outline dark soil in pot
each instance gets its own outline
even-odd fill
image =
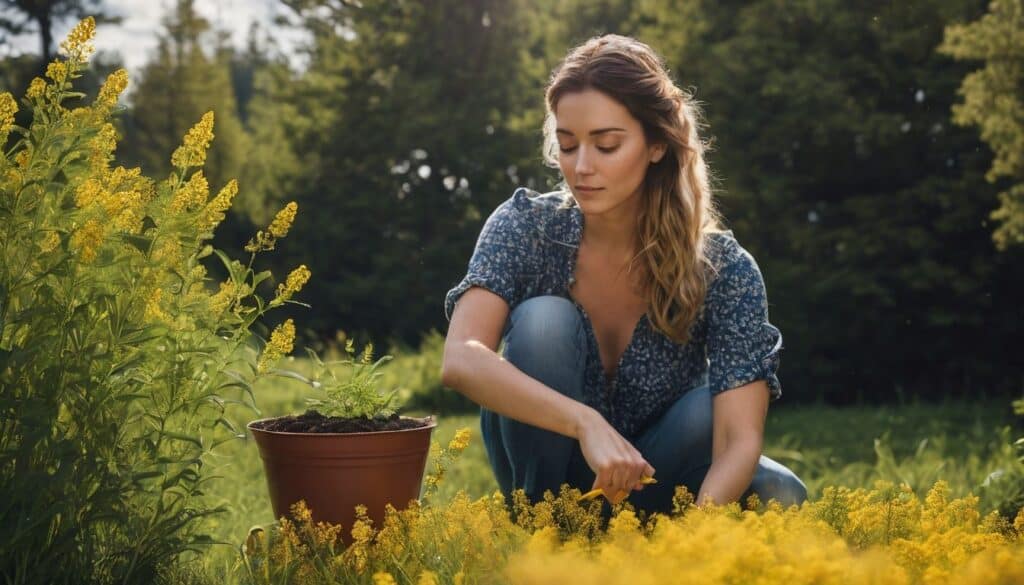
[[[354,418],[332,417],[324,415],[315,410],[309,410],[301,415],[287,415],[254,423],[252,427],[267,431],[301,433],[349,433],[387,431],[419,428],[427,426],[428,422],[409,418],[401,418],[398,413],[386,418],[368,418],[364,417]]]

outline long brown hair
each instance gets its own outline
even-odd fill
[[[544,157],[548,164],[557,167],[559,154],[553,113],[560,98],[566,94],[593,88],[620,102],[642,125],[648,144],[661,143],[669,145],[665,155],[657,162],[649,165],[642,187],[642,200],[636,233],[638,252],[629,265],[639,262],[644,269],[639,277],[642,293],[648,301],[653,326],[678,344],[689,341],[691,327],[698,317],[707,290],[709,270],[714,270],[706,255],[705,234],[722,231],[720,215],[714,204],[704,154],[708,147],[697,135],[701,122],[701,111],[691,95],[678,88],[669,76],[661,57],[647,45],[633,38],[611,34],[593,38],[573,49],[553,72],[546,91],[546,118],[544,126]]]

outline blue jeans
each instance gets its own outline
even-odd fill
[[[557,496],[562,482],[589,492],[596,477],[583,457],[578,440],[515,420],[481,407],[481,430],[490,463],[501,490],[510,505],[512,491],[521,487],[531,502],[541,501],[545,489]],[[706,380],[684,394],[654,423],[642,432],[633,445],[655,469],[658,483],[646,485],[642,491],[631,491],[627,500],[639,511],[671,513],[675,485],[685,485],[695,497],[711,464],[712,444],[712,399]],[[539,296],[524,301],[511,312],[503,336],[505,346],[504,357],[527,375],[582,403],[584,363],[587,353],[587,338],[583,328],[582,316],[570,300],[554,296]],[[740,499],[742,504],[751,493],[757,493],[763,503],[773,498],[786,506],[803,503],[807,497],[806,486],[790,469],[762,455],[750,486]],[[606,518],[610,512],[610,506],[604,504],[602,511]]]

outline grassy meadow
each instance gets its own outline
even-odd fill
[[[765,454],[793,469],[808,484],[810,501],[818,500],[827,486],[871,489],[877,479],[907,484],[921,498],[938,479],[948,482],[951,497],[962,497],[972,493],[980,497],[978,508],[983,514],[1002,507],[1012,522],[1013,516],[1008,506],[1024,472],[1012,441],[1021,434],[1021,422],[1008,403],[981,400],[972,403],[958,402],[929,403],[911,402],[900,405],[843,407],[778,403],[770,409],[766,427]],[[384,366],[384,383],[401,389],[408,404],[461,404],[460,413],[420,406],[401,411],[416,417],[434,413],[439,422],[431,440],[445,446],[460,428],[469,428],[473,436],[469,445],[448,469],[434,501],[443,504],[452,502],[461,491],[471,500],[490,497],[498,488],[490,470],[479,432],[478,416],[450,395],[456,392],[439,387],[440,336],[429,337],[421,352],[397,353],[396,359]],[[202,558],[203,574],[215,581],[245,582],[238,567],[239,549],[251,526],[272,524],[274,520],[256,444],[251,437],[224,445],[210,463],[218,475],[205,492],[231,509],[210,523],[211,534],[229,545],[216,545]],[[261,382],[254,391],[263,416],[273,416],[302,411],[310,389],[295,381],[280,378]],[[308,369],[303,359],[294,359],[281,366],[298,371]],[[253,415],[236,412],[240,428]],[[590,486],[574,486],[586,491]],[[428,459],[428,472],[434,462]]]

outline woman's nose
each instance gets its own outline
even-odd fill
[[[578,150],[575,167],[575,171],[577,175],[584,175],[593,173],[592,164],[589,162],[592,155],[587,153],[587,150],[580,146]]]

